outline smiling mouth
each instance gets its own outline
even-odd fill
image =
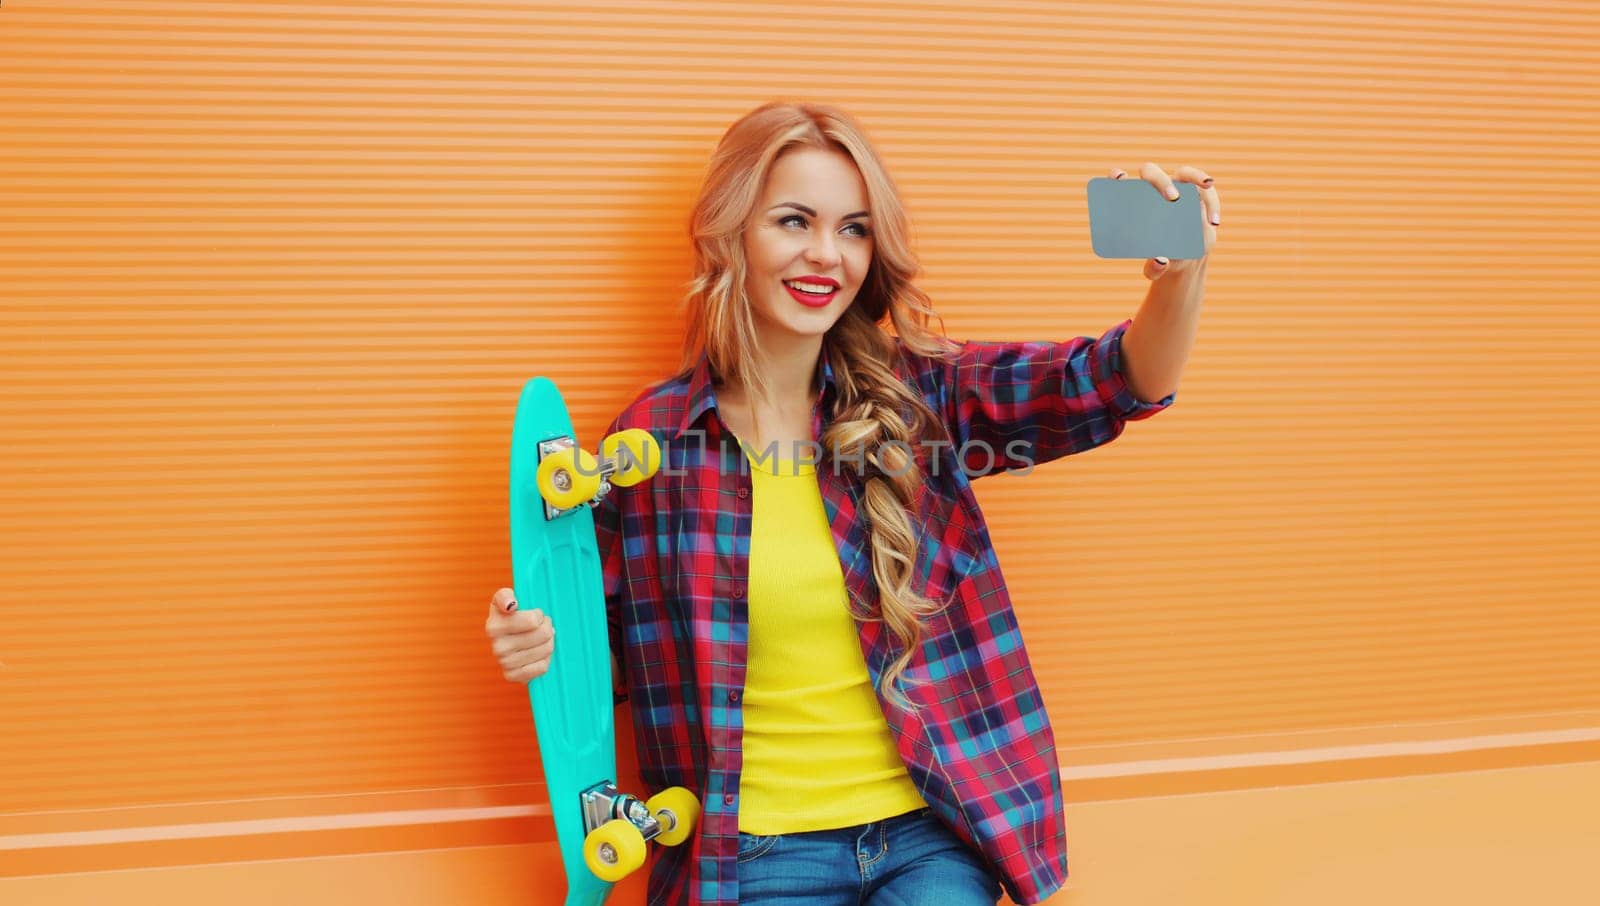
[[[789,294],[802,304],[812,307],[823,307],[830,303],[837,295],[838,289],[829,289],[824,292],[812,292],[798,288],[795,284],[785,281],[783,285]],[[805,284],[809,286],[814,286],[814,284]]]

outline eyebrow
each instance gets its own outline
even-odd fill
[[[816,211],[804,205],[793,202],[784,202],[769,208],[769,211],[782,207],[791,207],[813,217],[817,216]],[[869,218],[871,214],[867,211],[859,211],[844,216],[842,219],[847,220],[861,218]]]

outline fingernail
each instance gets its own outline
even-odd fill
[[[1220,225],[1220,216],[1213,216],[1210,221],[1212,225]]]
[[[1202,181],[1202,185],[1209,187],[1214,183],[1214,179],[1209,177]]]
[[[516,601],[512,599],[509,603],[507,607],[507,613],[513,612],[517,610],[518,605]]]
[[[1159,265],[1164,266],[1169,265],[1169,258],[1159,256],[1155,258]]]
[[[1175,189],[1167,196],[1171,201],[1177,201],[1180,197],[1180,192]]]

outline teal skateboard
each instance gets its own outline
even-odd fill
[[[567,885],[566,906],[603,903],[615,883],[645,863],[647,840],[674,846],[688,839],[699,816],[699,803],[691,792],[679,786],[664,790],[646,801],[618,791],[610,660],[602,574],[591,507],[615,486],[628,486],[649,479],[660,464],[660,448],[648,432],[633,428],[604,438],[598,458],[578,447],[568,411],[554,382],[537,376],[524,385],[515,416],[510,453],[510,534],[514,590],[518,601],[543,610],[560,633],[559,654],[553,653],[547,673],[529,682],[528,692]]]

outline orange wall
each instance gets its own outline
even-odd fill
[[[1593,855],[1600,846],[1600,764],[1589,763],[1210,793],[1191,796],[1068,803],[1067,813],[1074,851],[1074,873],[1068,888],[1050,901],[1054,906],[1166,906],[1173,903],[1261,906],[1349,906],[1353,904],[1540,904],[1544,906],[1590,906],[1593,898]],[[279,906],[284,903],[344,903],[374,895],[390,906],[431,906],[466,902],[476,906],[517,906],[555,900],[530,894],[557,867],[551,846],[525,845],[440,847],[417,852],[381,852],[337,858],[197,864],[130,872],[76,873],[0,881],[6,903],[81,906],[226,902],[233,906]],[[617,901],[641,903],[638,889],[627,887]]]
[[[930,290],[954,337],[1092,336],[1134,313],[1145,289],[1137,262],[1099,260],[1089,252],[1083,183],[1115,166],[1198,164],[1215,176],[1225,207],[1199,340],[1174,407],[1102,450],[978,485],[1059,735],[1073,804],[1600,759],[1600,650],[1594,334],[1598,11],[1588,3],[1254,3],[1185,8],[1145,19],[1109,3],[506,3],[13,0],[0,9],[0,465],[6,476],[0,548],[0,874],[66,878],[91,870],[514,844],[551,849],[525,696],[498,679],[480,632],[483,602],[508,579],[504,493],[509,422],[521,382],[542,372],[561,382],[586,441],[637,391],[674,364],[688,260],[682,222],[705,159],[728,122],[773,96],[830,100],[857,113],[878,141],[911,205]]]

